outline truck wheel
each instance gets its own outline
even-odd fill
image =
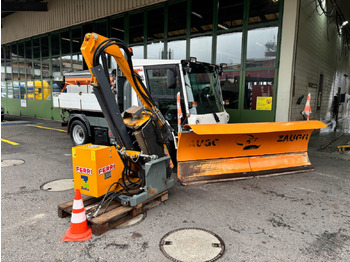
[[[80,145],[82,145],[90,142],[90,138],[86,127],[81,121],[77,120],[74,120],[71,126],[71,130],[70,135],[72,142],[75,146]]]

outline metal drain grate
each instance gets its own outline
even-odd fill
[[[58,179],[60,180],[56,180],[48,182],[44,184],[40,187],[41,190],[53,192],[64,191],[69,190],[74,188],[74,179]]]
[[[1,161],[1,165],[2,169],[4,167],[8,167],[21,165],[25,163],[25,161],[23,160],[3,160]]]
[[[198,228],[183,228],[172,231],[168,233],[161,239],[160,244],[160,248],[165,256],[173,261],[180,262],[185,262],[189,261],[194,262],[209,262],[214,261],[221,257],[224,253],[225,247],[224,243],[220,237],[210,231]]]

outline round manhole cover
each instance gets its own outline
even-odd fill
[[[135,217],[120,225],[115,228],[118,229],[127,228],[135,225],[136,225],[140,223],[145,219],[147,215],[146,212],[143,213]]]
[[[64,191],[69,190],[74,188],[74,179],[58,179],[60,180],[56,180],[49,182],[46,183],[41,186],[40,189],[46,191]]]
[[[24,164],[24,160],[2,160],[1,163],[1,167],[5,167],[16,166]]]
[[[166,257],[174,261],[183,262],[191,261],[192,262],[205,262],[214,261],[221,257],[224,252],[225,247],[224,243],[220,237],[213,233],[209,231],[203,229],[195,228],[185,228],[181,229],[178,229],[170,232],[163,237],[160,242],[160,248]]]

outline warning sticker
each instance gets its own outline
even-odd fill
[[[272,110],[272,97],[263,97],[259,96],[258,98],[257,96],[256,110],[270,110],[268,111]]]

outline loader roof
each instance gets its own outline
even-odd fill
[[[159,65],[172,64],[177,64],[181,63],[181,60],[177,60],[159,59],[132,59],[133,65],[134,67],[139,66]]]

